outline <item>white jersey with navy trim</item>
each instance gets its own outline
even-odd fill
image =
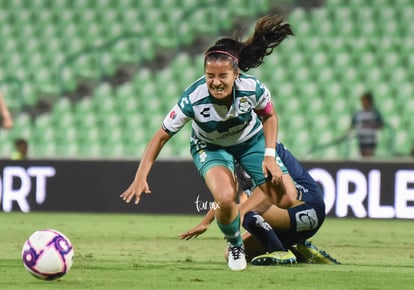
[[[163,122],[162,128],[172,135],[179,131],[188,121],[192,120],[192,136],[205,142],[221,146],[229,146],[241,143],[251,138],[262,129],[262,123],[255,111],[264,109],[271,100],[271,96],[269,90],[258,80],[252,76],[241,73],[239,77],[235,82],[233,89],[233,103],[229,109],[220,103],[210,95],[204,76],[200,78],[186,89],[175,106],[170,111]]]
[[[352,118],[352,126],[356,127],[357,133],[361,144],[372,144],[377,142],[377,128],[385,124],[384,123],[382,117],[379,111],[375,108],[370,110],[362,110],[355,113]]]

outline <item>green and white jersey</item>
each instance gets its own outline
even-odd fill
[[[258,80],[252,76],[244,74],[240,74],[240,76],[235,82],[233,89],[233,103],[229,109],[224,105],[220,104],[214,97],[210,95],[204,76],[200,78],[186,89],[175,106],[170,111],[163,121],[163,129],[171,135],[177,133],[188,121],[192,120],[192,137],[197,138],[207,143],[213,144],[225,147],[241,143],[249,139],[262,130],[262,123],[255,111],[263,110],[271,101],[271,96],[269,90]]]

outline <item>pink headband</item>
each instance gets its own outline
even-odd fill
[[[210,51],[205,54],[205,58],[206,57],[210,55],[215,53],[224,54],[231,57],[232,58],[238,63],[238,58],[233,55],[230,53],[225,51],[219,50],[212,50],[214,51]]]

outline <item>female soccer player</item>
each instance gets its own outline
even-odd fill
[[[263,62],[263,58],[268,55],[289,35],[293,35],[291,28],[280,16],[264,16],[257,21],[253,36],[243,42],[230,38],[221,38],[205,52],[204,75],[189,86],[184,92],[176,104],[164,119],[162,126],[154,135],[145,149],[134,179],[128,188],[121,194],[121,198],[128,203],[135,198],[136,205],[140,200],[142,193],[151,193],[147,180],[148,175],[155,160],[165,143],[188,122],[192,119],[192,131],[190,145],[193,160],[219,207],[214,213],[217,224],[229,243],[228,267],[232,270],[245,270],[246,261],[240,229],[240,216],[238,207],[235,201],[236,193],[234,178],[234,165],[236,160],[275,205],[281,208],[288,208],[302,203],[296,197],[296,189],[292,181],[287,179],[276,161],[276,153],[274,145],[276,143],[278,122],[271,100],[271,95],[266,86],[254,77],[242,73],[259,66]]]
[[[316,247],[306,240],[315,235],[322,225],[325,218],[325,206],[321,190],[316,182],[282,143],[277,143],[276,147],[278,164],[283,168],[286,175],[294,181],[297,191],[297,199],[303,202],[299,205],[285,209],[281,209],[272,204],[259,188],[254,189],[255,185],[251,182],[250,178],[241,167],[236,166],[237,178],[240,189],[250,198],[240,202],[241,211],[247,212],[244,216],[243,226],[248,231],[242,235],[246,252],[250,258],[253,265],[263,265],[286,264],[294,263],[298,261],[312,263],[340,264],[336,260],[329,256],[325,251],[321,251]],[[189,239],[205,232],[214,218],[211,210],[196,227],[180,235],[181,239]]]

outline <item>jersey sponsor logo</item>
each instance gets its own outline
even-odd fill
[[[313,209],[310,209],[306,210],[300,211],[295,214],[296,222],[296,230],[299,231],[303,231],[316,229],[318,226],[318,218],[315,210]]]
[[[210,117],[210,108],[208,107],[204,108],[203,109],[200,113],[203,117],[207,118]]]

